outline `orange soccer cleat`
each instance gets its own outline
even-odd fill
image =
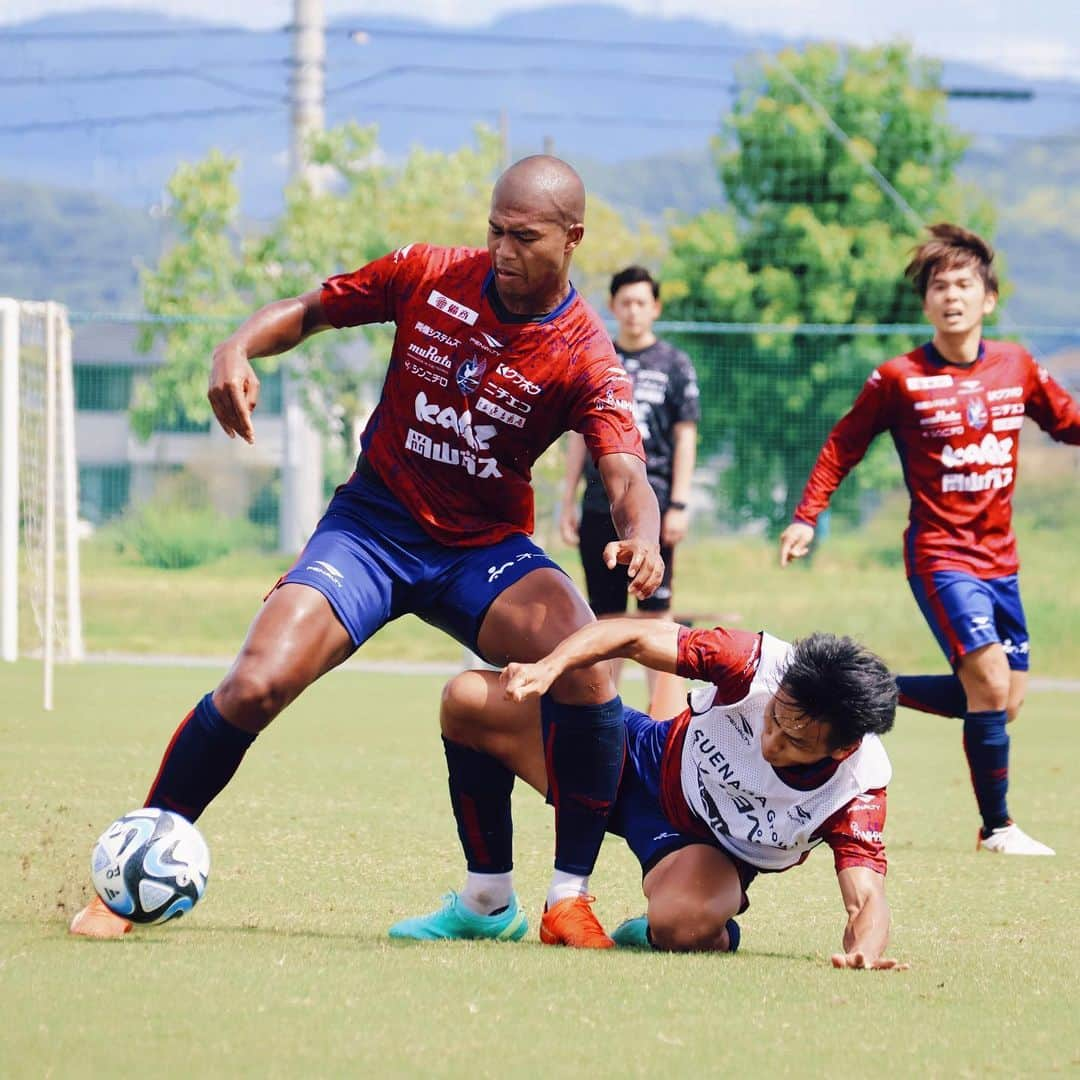
[[[87,906],[78,912],[73,918],[68,931],[74,935],[102,939],[120,938],[131,930],[132,922],[112,912],[96,894]]]
[[[591,905],[595,900],[594,896],[583,895],[564,899],[544,911],[540,927],[540,938],[543,944],[562,945],[577,948],[614,948],[614,941],[607,935],[592,909]]]

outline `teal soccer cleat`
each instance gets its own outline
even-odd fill
[[[647,918],[645,915],[626,920],[615,929],[611,936],[618,948],[628,948],[649,949],[654,948],[648,936],[648,927]],[[741,938],[741,931],[738,923],[733,919],[729,919],[726,924],[729,937],[728,953],[735,953],[739,946]]]
[[[528,928],[526,917],[519,904],[515,893],[506,909],[494,915],[483,916],[474,913],[465,906],[456,892],[450,892],[444,898],[443,906],[432,913],[403,920],[393,925],[389,931],[390,938],[423,941],[448,940],[480,940],[517,941],[526,935]]]

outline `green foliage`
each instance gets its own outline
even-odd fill
[[[214,561],[236,549],[256,546],[260,530],[249,520],[225,518],[209,506],[181,506],[171,500],[148,501],[133,509],[116,528],[116,535],[121,546],[135,554],[145,566],[168,570],[184,569]]]
[[[938,66],[914,57],[907,45],[857,51],[823,45],[783,53],[742,73],[742,88],[722,136],[714,140],[714,157],[731,207],[707,212],[673,227],[666,271],[667,318],[792,325],[910,323],[920,320],[920,300],[901,276],[907,253],[920,238],[910,213],[922,221],[957,218],[984,232],[989,224],[984,206],[964,211],[966,195],[952,178],[965,141],[946,125]],[[703,451],[729,451],[732,463],[724,478],[731,513],[777,526],[787,521],[823,437],[854,397],[870,368],[915,343],[901,334],[889,339],[797,334],[748,334],[724,340],[724,356],[697,354],[703,399],[726,403],[702,419]],[[873,175],[871,165],[896,189],[899,200]],[[849,141],[829,129],[826,112]]]

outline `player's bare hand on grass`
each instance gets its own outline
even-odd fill
[[[540,696],[547,692],[558,674],[550,665],[543,662],[533,663],[515,663],[508,664],[501,674],[500,679],[506,699],[516,702],[521,702],[533,696]]]
[[[814,537],[815,530],[810,526],[800,522],[792,522],[783,532],[780,537],[780,566],[786,566],[793,559],[801,558],[807,554]]]
[[[629,594],[637,599],[645,599],[653,594],[662,581],[664,570],[664,564],[660,552],[659,544],[637,538],[633,539],[614,541],[604,548],[603,558],[608,569],[613,569],[618,565],[626,565],[629,580],[628,589]]]
[[[890,958],[878,958],[872,959],[865,953],[857,951],[852,953],[838,953],[831,956],[832,967],[839,969],[872,970],[885,970],[904,971],[909,970],[911,964]]]
[[[223,430],[231,439],[238,435],[250,444],[254,444],[254,431],[251,414],[257,406],[260,382],[245,353],[235,346],[224,343],[214,350],[208,394],[214,414]]]

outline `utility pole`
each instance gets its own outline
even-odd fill
[[[510,157],[510,132],[509,117],[505,108],[500,108],[498,119],[498,130],[500,146],[500,168],[503,172],[511,164]]]
[[[299,551],[315,527],[323,506],[323,475],[322,442],[305,411],[303,381],[289,360],[282,363],[282,434],[281,495],[279,511],[279,549],[292,554]],[[294,0],[293,41],[293,75],[291,83],[291,143],[290,164],[293,180],[302,180],[314,195],[320,192],[321,176],[309,159],[308,142],[313,133],[323,130],[325,114],[325,18],[323,0]]]

